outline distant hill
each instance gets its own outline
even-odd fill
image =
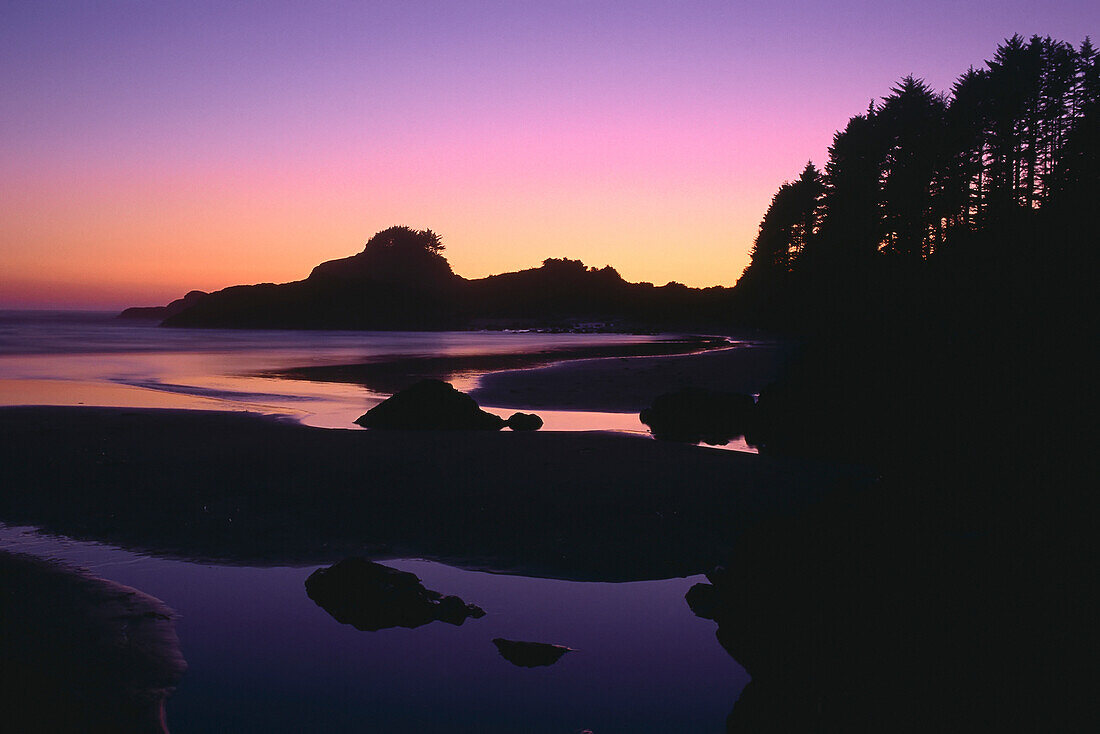
[[[306,279],[282,284],[237,285],[209,294],[194,291],[164,307],[130,308],[119,315],[128,318],[161,318],[163,326],[214,328],[404,330],[440,330],[470,328],[537,328],[638,330],[723,324],[729,320],[730,288],[693,289],[674,282],[658,287],[648,283],[628,283],[610,266],[598,269],[570,259],[546,259],[540,267],[470,280],[455,274],[443,254],[444,246],[436,233],[397,226],[376,233],[356,255],[319,264]]]
[[[208,295],[205,291],[194,290],[164,306],[144,307],[129,307],[119,314],[117,318],[140,320],[162,320],[171,316],[198,302],[202,298]]]

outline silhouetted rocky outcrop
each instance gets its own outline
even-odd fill
[[[754,404],[752,398],[746,395],[689,387],[674,393],[665,394],[656,398],[651,406],[640,413],[641,422],[647,425],[657,439],[696,443],[703,442],[714,445],[720,445],[746,433],[753,417]]]
[[[438,235],[429,230],[417,231],[398,226],[379,232],[371,238],[361,252],[349,257],[325,262],[315,267],[307,280],[313,282],[378,282],[401,283],[417,288],[445,286],[456,277],[446,259],[441,253],[445,249]]]
[[[428,230],[392,227],[373,236],[358,254],[317,265],[307,279],[286,283],[233,286],[192,300],[182,299],[166,307],[127,309],[124,317],[161,318],[166,326],[216,328],[435,330],[465,328],[540,328],[614,331],[665,328],[692,328],[728,323],[730,288],[693,289],[674,282],[658,287],[648,283],[627,283],[613,267],[595,268],[567,258],[547,258],[540,267],[470,280],[454,274],[443,254],[444,247],[438,235]]]
[[[374,631],[394,627],[415,628],[434,621],[442,621],[459,626],[468,618],[479,618],[485,615],[483,610],[454,596],[444,596],[438,592],[426,589],[415,574],[404,572],[359,558],[348,558],[328,568],[318,569],[307,580],[305,584],[308,596],[341,623],[351,625],[362,631]]]
[[[501,656],[514,665],[521,667],[535,667],[548,666],[555,663],[566,653],[573,650],[571,648],[560,645],[532,642],[506,640],[502,638],[496,638],[491,641],[497,648]]]
[[[456,389],[448,383],[437,380],[423,380],[395,394],[370,410],[354,422],[362,427],[379,429],[430,430],[499,430],[505,426],[504,419],[482,410],[474,399]]]

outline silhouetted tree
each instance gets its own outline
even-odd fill
[[[951,102],[945,113],[946,150],[940,173],[944,209],[948,212],[947,231],[961,229],[970,231],[980,227],[988,193],[988,181],[984,164],[988,152],[986,132],[989,118],[988,103],[988,73],[972,67],[953,84]]]
[[[939,182],[934,180],[944,156],[944,100],[920,80],[908,75],[884,102],[876,118],[885,149],[882,165],[882,199],[884,235],[881,247],[884,251],[910,257],[926,257],[942,238],[941,209],[943,199]]]
[[[817,230],[820,212],[820,199],[824,189],[820,172],[809,161],[800,176],[795,182],[785,182],[774,196],[762,223],[751,254],[751,261],[746,273],[755,278],[774,279],[789,271],[794,263],[806,248]]]
[[[859,115],[850,119],[844,131],[835,134],[829,150],[829,161],[825,164],[823,210],[823,216],[820,228],[820,250],[823,255],[848,261],[864,258],[877,251],[881,238],[881,181],[880,168],[885,146],[881,142],[876,111],[872,103],[865,115]]]
[[[1057,191],[1080,187],[1095,167],[1096,111],[1100,90],[1099,56],[1087,37],[1079,49],[1048,37],[1006,38],[983,69],[970,68],[954,83],[950,95],[940,95],[912,75],[903,78],[879,104],[871,103],[865,114],[855,116],[834,137],[822,177],[810,165],[797,181],[783,184],[772,200],[753,247],[747,282],[786,284],[786,274],[802,273],[799,289],[809,295],[807,285],[873,267],[879,255],[895,255],[913,262],[926,260],[952,243],[970,240],[993,221],[1007,227],[1041,208]]]

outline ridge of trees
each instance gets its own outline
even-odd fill
[[[1095,191],[1100,158],[1100,56],[1088,37],[1078,47],[1044,36],[1006,38],[983,68],[970,68],[959,77],[949,93],[938,93],[913,75],[901,79],[885,98],[872,104],[835,134],[822,171],[809,162],[796,181],[785,182],[773,197],[751,251],[751,262],[737,283],[745,313],[782,315],[779,320],[799,317],[789,312],[806,304],[795,291],[814,290],[812,280],[866,281],[870,270],[909,269],[961,253],[996,230],[1032,227],[1039,213],[1051,206],[1063,213]]]

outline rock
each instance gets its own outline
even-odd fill
[[[364,632],[396,627],[414,628],[438,620],[460,626],[468,617],[479,618],[486,614],[479,607],[467,604],[455,596],[443,596],[438,592],[425,588],[415,574],[404,572],[360,558],[348,558],[328,568],[316,570],[305,582],[307,595],[339,622],[351,625]]]
[[[476,401],[447,383],[439,380],[423,380],[397,393],[373,408],[354,422],[366,428],[429,430],[500,430],[506,423],[500,417],[481,410]]]
[[[648,425],[655,438],[664,440],[721,445],[745,433],[752,417],[754,405],[751,397],[746,395],[688,387],[677,392],[661,395],[654,400],[652,406],[642,411],[640,415],[641,422]]]
[[[543,420],[537,415],[518,412],[513,414],[507,419],[506,423],[509,428],[514,431],[534,431],[540,429],[543,425]]]
[[[716,607],[718,602],[715,588],[712,584],[696,583],[685,593],[685,599],[692,612],[700,618],[713,620],[717,614]]]
[[[455,625],[461,625],[466,619],[471,617],[477,619],[485,616],[485,612],[481,608],[471,604],[467,604],[460,598],[456,596],[444,596],[437,605],[437,618],[441,621]]]
[[[558,661],[565,653],[573,650],[565,646],[543,643],[507,640],[502,638],[492,639],[501,656],[513,664],[520,667],[537,667],[550,665]]]

